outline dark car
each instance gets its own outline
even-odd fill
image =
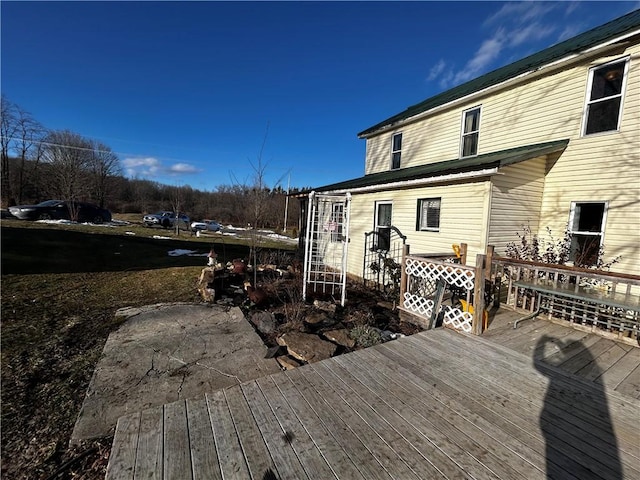
[[[84,202],[69,202],[58,200],[48,200],[35,205],[21,205],[9,207],[9,212],[14,216],[20,219],[27,220],[71,220],[83,223],[87,222],[98,224],[112,221],[112,216],[110,211],[93,204]]]

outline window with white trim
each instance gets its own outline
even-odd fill
[[[424,199],[418,199],[417,218],[417,230],[422,231],[439,231],[440,222],[441,198],[428,198]]]
[[[481,110],[479,106],[463,112],[462,117],[461,143],[460,152],[460,156],[463,157],[473,156],[477,155],[478,149],[480,118]]]
[[[376,202],[375,207],[375,222],[374,229],[377,235],[376,236],[375,249],[388,251],[390,247],[390,243],[392,220],[392,203],[388,201],[383,202]]]
[[[619,130],[622,108],[622,103],[628,60],[613,62],[590,69],[585,110],[583,124],[583,135]]]
[[[571,246],[570,259],[577,266],[591,266],[596,264],[602,244],[606,220],[607,206],[607,202],[602,202],[591,201],[587,202],[572,202],[571,206],[569,222],[569,232],[571,235]]]
[[[402,133],[397,133],[392,136],[391,157],[391,169],[399,169],[401,165],[402,136]]]
[[[331,218],[328,229],[331,233],[331,241],[334,242],[342,241],[343,237],[344,207],[344,203],[340,202],[332,203]]]

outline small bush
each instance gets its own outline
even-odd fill
[[[380,332],[376,329],[368,325],[360,325],[355,327],[351,330],[349,334],[351,338],[355,340],[358,345],[362,347],[368,347],[376,345],[382,343],[382,338]]]

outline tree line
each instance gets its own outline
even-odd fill
[[[296,227],[299,215],[299,202],[293,198],[287,203],[287,193],[279,184],[271,188],[264,183],[265,168],[260,155],[256,164],[251,164],[255,177],[247,184],[220,185],[213,191],[201,191],[188,186],[171,186],[148,180],[123,177],[119,156],[107,145],[68,130],[49,130],[24,109],[13,103],[3,93],[0,117],[1,180],[0,190],[2,207],[20,204],[30,204],[49,199],[73,201],[88,201],[110,209],[113,213],[149,213],[161,210],[170,210],[184,212],[194,219],[211,218],[224,223],[274,228]],[[289,193],[295,194],[302,189],[292,188]]]

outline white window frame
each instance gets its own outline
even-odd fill
[[[599,65],[595,66],[589,69],[588,81],[587,86],[583,111],[582,126],[581,136],[587,136],[598,135],[619,132],[622,118],[624,100],[628,76],[629,64],[629,57],[624,57]],[[623,79],[620,94],[594,100],[590,100],[593,83],[594,73],[602,68],[606,68],[612,64],[625,62],[624,68]],[[617,125],[615,130],[608,130],[590,133],[586,133],[589,114],[589,107],[593,104],[611,100],[618,97],[620,98],[620,102]]]
[[[403,136],[403,132],[397,132],[391,135],[391,153],[390,166],[391,170],[396,170],[401,168],[402,146]],[[395,139],[398,135],[400,138],[400,149],[394,149]],[[397,167],[394,166],[394,157],[397,153],[399,158]]]
[[[381,229],[385,229],[389,230],[389,239],[390,237],[390,230],[393,223],[393,202],[385,200],[385,201],[375,201],[374,218],[374,231],[378,233]],[[379,213],[379,209],[381,205],[391,205],[391,217],[389,221],[389,225],[381,225],[378,223]],[[378,238],[375,243],[377,249],[378,243]]]
[[[442,197],[431,197],[429,198],[422,198],[418,199],[417,219],[416,226],[418,231],[439,232],[440,230],[440,223],[442,208]],[[432,227],[424,226],[422,221],[424,217],[423,216],[424,209],[428,202],[433,202],[438,201],[438,227]]]
[[[474,107],[467,109],[462,112],[461,125],[460,145],[459,154],[460,158],[464,158],[476,156],[478,155],[479,147],[479,135],[482,118],[482,104]],[[476,130],[465,132],[465,122],[467,114],[476,110],[478,110],[478,125]],[[464,155],[464,138],[471,135],[477,135],[476,150],[474,154]]]
[[[599,237],[599,243],[598,248],[601,248],[603,244],[608,211],[608,201],[597,201],[590,200],[586,201],[571,201],[568,229],[569,233],[573,236],[575,235]],[[578,204],[603,204],[604,206],[602,219],[600,229],[598,232],[574,230],[574,224],[576,208]],[[575,261],[573,250],[571,253],[571,261]]]

